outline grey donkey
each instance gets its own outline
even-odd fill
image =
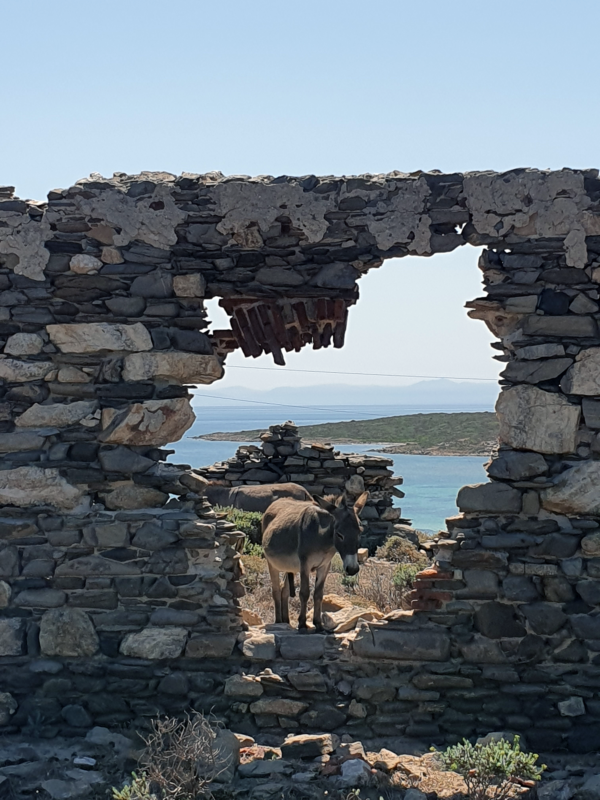
[[[300,573],[300,595],[301,607],[298,630],[307,630],[307,608],[310,591],[309,577],[311,572],[316,572],[313,621],[316,630],[323,630],[321,615],[325,580],[330,568],[331,561],[336,551],[340,553],[347,575],[356,575],[359,570],[357,551],[362,528],[358,518],[368,498],[368,492],[364,492],[352,506],[347,505],[345,496],[337,498],[315,498],[315,503],[282,498],[272,503],[264,514],[262,522],[263,537],[262,542],[271,578],[276,622],[289,622],[288,600],[290,596],[294,596],[294,573]],[[282,587],[279,575],[286,572]]]

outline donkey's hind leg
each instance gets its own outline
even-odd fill
[[[298,623],[298,629],[304,632],[307,628],[307,609],[310,593],[310,572],[306,564],[306,563],[301,562],[300,579],[300,602],[301,608]]]
[[[267,561],[272,587],[272,594],[274,603],[275,615],[275,622],[278,623],[282,622],[282,591],[280,583],[279,571]]]
[[[281,621],[284,623],[289,623],[289,608],[290,586],[288,573],[284,573],[283,583],[281,587]]]

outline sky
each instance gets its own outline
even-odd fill
[[[467,0],[263,0],[76,0],[30,0],[26,3],[1,0],[3,79],[0,84],[0,184],[16,185],[18,195],[42,200],[51,188],[63,188],[92,172],[164,170],[176,173],[220,170],[226,174],[341,174],[438,169],[448,172],[533,166],[543,168],[598,166],[599,90],[596,48],[591,46],[600,22],[600,4],[591,0],[502,0],[496,3]],[[335,371],[494,378],[501,366],[491,359],[490,336],[481,322],[468,320],[462,304],[482,293],[475,248],[464,248],[452,254],[390,261],[361,280],[361,300],[351,311],[346,348],[289,356],[287,369],[274,370],[268,356],[249,363],[237,354],[229,359],[227,378],[218,385],[266,386],[349,381]],[[355,382],[406,382],[413,379],[354,376]],[[221,327],[218,308],[211,310],[214,321]]]

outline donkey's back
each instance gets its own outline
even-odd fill
[[[313,502],[295,500],[284,498],[272,503],[263,516],[262,524],[263,536],[262,542],[265,556],[270,564],[281,572],[299,572],[303,561],[307,559],[321,561],[323,556],[333,554],[332,541],[330,530],[330,515]]]

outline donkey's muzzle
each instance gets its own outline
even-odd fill
[[[346,574],[350,576],[353,576],[357,574],[359,570],[359,565],[357,555],[348,555],[343,557],[343,564]]]

